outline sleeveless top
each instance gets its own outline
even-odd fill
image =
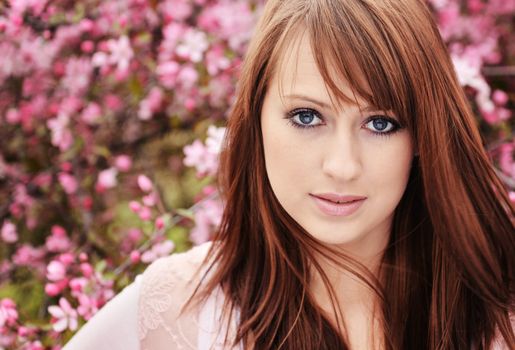
[[[227,331],[230,339],[234,336],[238,319],[238,314],[231,318],[233,321],[226,330],[226,322],[221,320],[224,301],[224,296],[220,288],[216,289],[205,302],[193,309],[188,308],[185,313],[181,313],[182,308],[192,294],[205,270],[199,269],[212,243],[207,242],[184,253],[175,254],[155,261],[130,285],[109,302],[83,326],[75,336],[64,346],[63,350],[215,350],[243,350],[243,346],[231,347],[222,344]],[[498,336],[491,350],[507,350],[512,349]]]

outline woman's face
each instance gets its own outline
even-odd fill
[[[360,100],[361,110],[357,104],[342,102],[340,109],[333,106],[328,92],[314,60],[308,38],[300,39],[297,56],[286,62],[272,80],[266,95],[262,109],[261,120],[267,174],[275,195],[288,214],[314,237],[325,243],[338,246],[360,257],[379,253],[387,244],[394,211],[404,192],[409,176],[413,154],[412,140],[409,132],[398,123],[395,115],[382,112]],[[340,87],[347,96],[353,96],[347,81],[341,81]]]

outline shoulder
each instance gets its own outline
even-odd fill
[[[143,274],[142,279],[142,288],[150,281],[153,281],[158,283],[167,282],[171,283],[174,282],[187,282],[193,279],[194,275],[201,266],[213,242],[206,242],[185,252],[173,254],[167,257],[161,258],[149,265]]]
[[[184,311],[183,307],[193,293],[199,283],[203,273],[202,265],[212,244],[210,241],[183,253],[176,253],[164,258],[158,259],[147,268],[140,279],[140,292],[138,306],[138,333],[143,349],[147,348],[158,349],[159,345],[169,344],[175,341],[176,345],[193,344],[196,338],[197,315],[194,310]]]

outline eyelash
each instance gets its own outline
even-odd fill
[[[306,113],[306,112],[314,114],[317,119],[323,120],[323,119],[319,112],[315,110],[308,108],[299,108],[291,111],[287,113],[287,117],[289,124],[299,129],[308,131],[306,130],[320,126],[318,125],[306,125],[295,122],[293,120],[294,117],[302,113]],[[392,124],[393,126],[391,130],[385,132],[381,132],[373,131],[369,129],[372,133],[378,136],[389,136],[403,128],[399,123],[399,122],[392,118],[384,115],[376,115],[368,117],[363,124],[365,125],[375,120],[383,120],[388,122]]]

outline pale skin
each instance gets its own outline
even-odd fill
[[[412,137],[392,113],[386,113],[358,99],[359,104],[343,102],[335,106],[317,67],[307,37],[302,36],[291,54],[283,55],[284,64],[270,83],[263,105],[261,119],[267,174],[275,195],[288,214],[294,219],[310,234],[324,243],[337,247],[375,272],[389,239],[394,211],[404,192],[408,180],[414,153]],[[331,281],[343,311],[347,337],[353,349],[377,349],[381,340],[373,310],[376,305],[375,294],[353,275],[321,261]],[[314,204],[312,194],[329,192],[344,195],[357,195],[366,197],[360,208],[349,216],[331,216],[324,213]],[[333,317],[327,292],[320,279],[315,274],[311,290],[319,305]],[[347,96],[353,96],[348,82],[342,81],[340,86]]]

